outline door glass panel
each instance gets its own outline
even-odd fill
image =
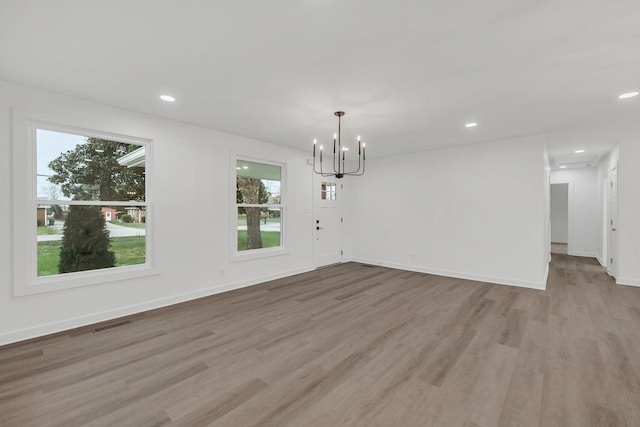
[[[322,182],[321,185],[321,199],[324,200],[336,200],[336,183],[326,182]]]

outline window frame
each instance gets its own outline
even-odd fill
[[[230,261],[234,262],[276,256],[285,255],[289,253],[286,243],[287,215],[286,209],[287,199],[286,191],[287,187],[286,180],[287,175],[286,170],[286,163],[240,155],[232,154],[230,160],[230,195],[231,199],[230,220],[231,227],[230,240]],[[237,172],[236,166],[238,161],[244,161],[280,167],[280,204],[248,204],[244,203],[238,204],[236,194],[237,186],[236,184]],[[280,246],[276,247],[242,250],[238,251],[238,207],[249,207],[276,208],[280,209]]]
[[[30,114],[14,110],[13,119],[13,213],[13,245],[14,251],[13,268],[13,295],[17,297],[101,284],[158,274],[153,263],[153,248],[155,240],[153,236],[152,171],[152,140],[126,135],[90,129],[72,124],[64,123],[60,120],[41,120],[38,114]],[[141,264],[43,276],[38,276],[37,241],[37,206],[44,204],[75,205],[145,206],[145,263]],[[37,179],[37,129],[105,139],[145,147],[145,200],[132,202],[51,200],[38,198]]]

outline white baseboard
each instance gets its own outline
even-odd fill
[[[571,256],[590,257],[593,258],[598,258],[598,255],[594,253],[589,252],[571,251],[571,252],[567,254]]]
[[[619,278],[621,279],[616,279],[616,284],[621,285],[629,286],[640,287],[640,280],[633,279]]]
[[[93,314],[23,329],[0,334],[0,346],[39,337],[118,318],[201,298],[233,290],[303,273],[314,270],[313,265],[276,274],[221,285],[196,291],[128,306]]]
[[[541,290],[546,289],[546,280],[549,268],[548,263],[544,276],[544,281],[540,282],[528,281],[491,276],[443,270],[425,267],[408,265],[396,263],[391,263],[375,260],[356,257],[349,259],[354,262],[358,262],[367,264],[378,265],[386,267],[435,275],[465,279],[469,280],[485,282],[511,286],[516,286]]]
[[[597,261],[602,265],[600,266],[607,267],[606,263],[604,262],[603,261],[600,255],[598,254],[596,254],[596,257]]]

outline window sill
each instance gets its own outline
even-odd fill
[[[32,278],[30,283],[25,284],[15,283],[14,290],[14,296],[24,296],[56,291],[110,283],[120,281],[159,275],[158,270],[149,265],[142,264],[142,265],[118,267],[109,269],[80,272],[61,274],[51,276]]]
[[[235,251],[232,256],[230,262],[238,262],[276,256],[288,255],[290,252],[284,247],[277,247],[275,248],[269,248],[248,250],[239,252],[240,251]]]

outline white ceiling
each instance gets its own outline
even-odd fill
[[[552,156],[563,156],[578,148],[606,151],[619,139],[640,136],[640,97],[620,101],[616,95],[640,88],[640,2],[636,0],[493,0],[473,2],[466,0],[412,0],[395,2],[375,0],[259,0],[136,0],[1,0],[0,5],[0,78],[104,103],[311,151],[313,137],[329,144],[338,124],[332,112],[344,109],[343,138],[352,139],[359,133],[368,144],[367,156],[386,155],[535,134],[547,133]],[[175,95],[176,103],[159,101],[159,94]],[[469,120],[480,123],[475,129],[463,127]]]

